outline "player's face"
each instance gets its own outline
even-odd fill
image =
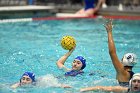
[[[136,91],[134,92],[138,91],[137,92],[139,91],[140,93],[140,80],[134,79],[136,80],[132,80],[132,91]]]
[[[76,59],[75,59],[72,64],[72,69],[75,70],[80,70],[82,66],[82,62],[80,60]]]
[[[32,83],[32,79],[28,76],[23,76],[21,79],[21,83],[20,81],[21,85],[27,84],[31,84]]]

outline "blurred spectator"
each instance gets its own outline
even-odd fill
[[[140,4],[140,0],[123,0],[123,2],[120,2],[119,5],[118,9],[119,11],[123,11],[124,10],[123,6],[128,7],[132,9],[133,9],[133,6],[138,6]]]
[[[131,5],[131,1],[133,0],[124,0],[123,2],[125,6],[130,6]]]
[[[102,8],[106,8],[107,6],[105,2],[105,0],[98,0],[97,4],[96,5],[97,6],[94,6],[95,4],[95,0],[84,0],[84,2],[85,8],[82,9],[77,12],[76,14],[80,14],[84,16],[93,16],[101,7],[102,5]]]
[[[123,2],[125,6],[132,6],[130,5],[138,6],[140,4],[140,0],[124,0],[124,2]]]
[[[140,5],[140,0],[133,0],[133,5],[136,6]]]

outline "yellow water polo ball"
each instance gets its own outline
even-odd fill
[[[76,42],[74,38],[71,36],[64,36],[61,40],[61,44],[62,48],[67,49],[65,50],[70,50],[76,46]]]

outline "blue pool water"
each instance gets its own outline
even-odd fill
[[[107,21],[103,19],[72,19],[70,20],[61,20],[39,21],[28,22],[14,23],[10,23],[0,24],[0,93],[79,93],[79,89],[83,87],[102,85],[107,85],[105,86],[114,85],[118,85],[115,77],[116,73],[111,61],[108,51],[107,34],[103,25]],[[114,39],[116,46],[119,59],[121,59],[124,54],[128,52],[132,52],[138,55],[138,59],[140,56],[140,30],[139,32],[140,26],[140,21],[120,20],[114,20],[114,24],[115,26],[113,30]],[[81,55],[85,57],[87,61],[87,66],[84,70],[85,72],[83,76],[69,77],[64,77],[63,74],[65,73],[59,70],[56,65],[56,61],[63,55],[68,51],[61,48],[60,42],[61,38],[66,35],[71,35],[76,39],[77,43],[77,47],[73,53],[66,62],[65,64],[67,67],[71,67],[71,63],[77,55]],[[31,71],[36,74],[36,78],[47,77],[43,80],[39,86],[30,87],[30,88],[25,87],[25,88],[22,87],[15,90],[10,89],[9,86],[14,83],[18,81],[21,76],[25,71]],[[69,89],[58,88],[52,86],[57,86],[60,82],[74,87]],[[135,73],[139,72],[140,63],[138,60],[138,63],[134,69],[133,69]],[[58,76],[60,78],[54,78]]]

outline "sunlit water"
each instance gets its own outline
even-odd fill
[[[14,23],[10,23],[0,24],[0,93],[79,93],[79,89],[83,87],[102,85],[107,86],[111,85],[114,86],[118,84],[115,78],[116,73],[111,61],[108,51],[107,33],[103,25],[107,20],[101,19],[74,19],[72,20],[61,20],[39,21],[28,22]],[[118,56],[120,60],[125,53],[130,52],[136,53],[139,59],[140,55],[140,21],[120,20],[114,20],[114,24],[115,26],[113,30],[113,34]],[[87,61],[87,66],[84,70],[85,73],[83,75],[79,75],[75,77],[65,77],[63,72],[59,70],[56,65],[56,61],[63,55],[68,51],[63,49],[60,44],[60,40],[64,35],[69,35],[73,36],[76,40],[77,45],[75,50],[65,63],[66,66],[70,68],[73,60],[77,55],[81,55],[85,57]],[[22,74],[26,71],[31,71],[35,73],[37,79],[44,77],[37,86],[23,87],[18,88],[14,90],[10,89],[10,85],[18,81]],[[61,83],[66,84],[71,86],[74,88],[66,89],[56,87]],[[138,64],[133,68],[134,72],[139,72],[140,63],[138,60]]]

